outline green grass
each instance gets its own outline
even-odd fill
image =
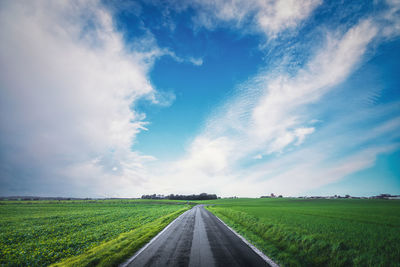
[[[269,256],[283,266],[400,266],[400,201],[392,200],[311,200],[289,199],[239,199],[207,201],[218,205],[207,207],[211,211]]]
[[[93,248],[78,256],[68,258],[58,263],[53,264],[52,267],[61,266],[117,266],[135,253],[138,250],[147,243],[159,232],[170,223],[170,222],[187,209],[183,209],[162,217],[152,222],[148,223],[129,232],[122,234],[118,237]]]
[[[171,221],[184,211],[188,209],[188,205],[176,205],[180,202],[164,201],[142,201],[107,200],[103,201],[22,201],[9,202],[5,201],[0,202],[0,266],[41,266],[46,265],[70,258],[70,260],[64,261],[65,265],[78,265],[83,266],[95,263],[111,266],[119,263],[131,255],[154,236]]]

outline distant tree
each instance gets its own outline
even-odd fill
[[[175,200],[203,200],[218,199],[217,195],[216,194],[212,194],[202,193],[198,195],[193,194],[191,195],[177,195],[171,194],[165,197],[166,199]],[[152,195],[142,195],[141,199],[157,199],[164,198],[164,196],[161,197],[161,195],[154,194]]]

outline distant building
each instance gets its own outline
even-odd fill
[[[373,196],[369,198],[373,199],[400,199],[400,195],[383,194],[382,194],[381,194],[377,196]]]

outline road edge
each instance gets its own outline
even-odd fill
[[[131,257],[123,263],[118,266],[121,267],[126,267],[137,257],[152,243],[164,232],[174,223],[186,213],[190,211],[193,207],[191,208],[180,215],[176,218],[163,229],[154,237],[145,245],[140,249]]]
[[[257,254],[272,267],[280,267],[280,266],[267,256],[252,244],[248,241],[242,236],[229,226],[217,216],[218,215],[213,214],[217,219],[231,231],[237,236],[245,243]]]

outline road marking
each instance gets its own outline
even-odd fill
[[[187,213],[193,210],[192,209],[192,208],[183,213],[175,219],[169,224],[160,232],[154,237],[144,246],[138,251],[130,258],[126,261],[123,263],[118,266],[120,267],[126,267],[137,257],[151,244],[161,235],[173,224]]]
[[[249,242],[242,236],[229,226],[218,217],[214,214],[216,218],[230,230],[237,236],[245,243],[257,254],[272,267],[278,267],[280,266],[262,252],[257,248]]]

